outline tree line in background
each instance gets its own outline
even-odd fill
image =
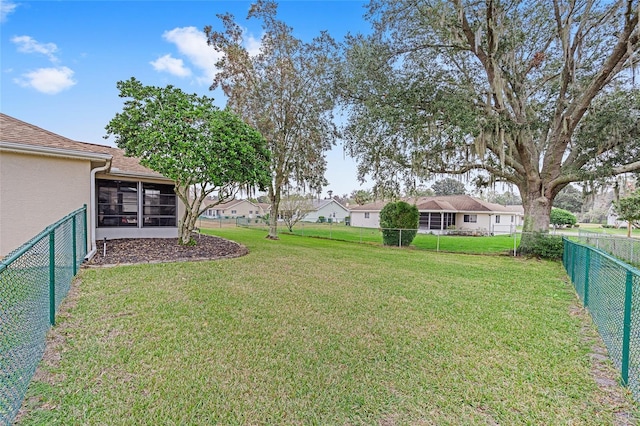
[[[308,43],[295,37],[293,28],[277,18],[277,3],[271,0],[257,0],[251,7],[246,18],[260,20],[263,30],[259,52],[250,52],[245,44],[243,27],[229,14],[218,15],[220,29],[204,28],[208,43],[220,56],[211,88],[221,87],[228,100],[227,108],[260,134],[270,154],[261,156],[268,161],[252,166],[267,171],[268,180],[260,172],[253,181],[238,178],[242,184],[254,183],[266,186],[271,211],[270,238],[278,238],[276,220],[285,191],[319,193],[325,185],[326,153],[341,137],[349,154],[357,159],[359,179],[373,179],[373,191],[359,190],[349,195],[358,205],[379,197],[456,194],[466,187],[458,179],[445,178],[426,188],[423,183],[444,175],[465,176],[488,200],[504,204],[524,204],[524,231],[547,232],[553,205],[571,211],[578,210],[580,191],[571,184],[602,188],[618,176],[640,170],[640,92],[635,83],[640,37],[638,22],[639,0],[622,0],[614,2],[555,0],[544,2],[445,0],[416,3],[410,0],[370,0],[365,17],[372,23],[372,34],[349,34],[341,45],[324,31]],[[201,122],[160,114],[157,120],[131,113],[127,119],[151,130],[165,149],[183,144],[187,137],[216,138]],[[108,131],[121,136],[118,145],[144,158],[151,145],[135,146],[132,127],[122,121]],[[201,99],[172,104],[176,117],[183,117],[180,107],[190,112]],[[514,186],[519,191],[498,194],[492,189],[499,182]],[[583,189],[581,210],[584,214],[585,200],[594,199],[594,192]],[[339,108],[347,122],[338,128],[333,115]],[[151,155],[143,161],[152,168],[161,166]],[[138,100],[125,105],[125,109],[142,106]],[[232,160],[231,169],[249,170]],[[167,120],[175,127],[165,128],[160,120]]]

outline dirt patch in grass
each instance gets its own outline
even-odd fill
[[[213,236],[203,234],[195,236],[196,244],[191,246],[178,244],[177,238],[157,238],[119,239],[107,240],[105,251],[104,241],[97,241],[97,253],[86,265],[90,267],[95,266],[122,265],[144,263],[158,263],[184,261],[212,260],[216,259],[240,257],[248,253],[246,247],[232,241]]]

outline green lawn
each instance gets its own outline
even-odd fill
[[[410,247],[426,250],[458,253],[479,254],[485,254],[512,253],[514,248],[514,237],[510,235],[484,236],[479,237],[438,235],[418,233]],[[382,245],[382,234],[377,228],[366,228],[347,226],[343,224],[298,223],[294,226],[292,234],[300,236],[323,238],[362,243]],[[279,226],[279,233],[289,233],[287,226]],[[517,234],[515,243],[517,247],[521,236]],[[252,226],[253,228],[267,229],[262,225]]]
[[[593,381],[591,352],[595,333],[582,315],[574,315],[575,296],[559,263],[498,256],[469,256],[380,247],[285,235],[278,241],[265,240],[263,231],[230,228],[211,231],[247,245],[251,254],[241,258],[212,262],[161,264],[83,270],[77,295],[72,297],[68,313],[61,316],[55,329],[60,356],[30,386],[26,413],[19,424],[178,424],[182,425],[239,424],[397,425],[496,424],[595,425],[614,424],[615,411],[632,409],[626,400],[617,403]]]

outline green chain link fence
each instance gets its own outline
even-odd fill
[[[578,236],[571,239],[602,250],[636,267],[640,264],[640,240],[633,238],[628,238],[625,236],[620,236],[579,230]]]
[[[22,246],[5,257],[0,264],[0,424],[11,424],[21,405],[29,383],[44,352],[47,332],[51,326],[55,324],[55,313],[60,304],[69,291],[72,280],[87,253],[87,210],[85,205],[49,227]]]
[[[640,399],[640,270],[624,263],[602,250],[564,238],[563,264],[574,285],[578,295],[589,312],[606,346],[613,364],[620,370],[622,384],[629,387],[636,401]]]

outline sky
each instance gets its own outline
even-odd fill
[[[146,85],[161,86],[172,85],[186,92],[213,97],[218,107],[225,107],[226,100],[221,92],[209,90],[215,72],[216,52],[206,44],[203,28],[209,24],[220,31],[220,20],[215,15],[230,12],[245,29],[246,48],[250,50],[259,48],[261,33],[260,21],[245,19],[251,2],[206,0],[196,1],[161,1],[157,0],[115,1],[86,0],[82,1],[24,1],[0,0],[0,112],[74,140],[114,146],[113,138],[104,140],[106,124],[123,108],[123,99],[119,98],[115,83],[134,77]],[[357,0],[330,1],[285,1],[279,2],[278,17],[294,29],[295,36],[307,42],[324,30],[341,42],[346,33],[370,32],[370,25],[363,17],[366,2]],[[358,183],[355,161],[345,154],[339,142],[327,155],[328,167],[326,177],[330,184],[323,189],[341,195],[362,188],[371,188],[372,182]]]

